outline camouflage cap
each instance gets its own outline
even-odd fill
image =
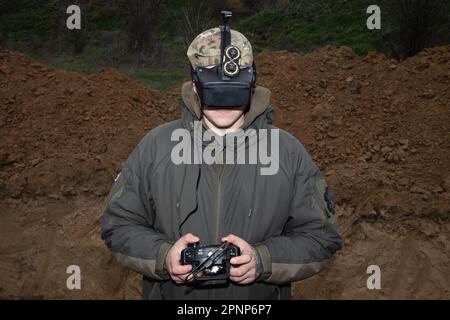
[[[214,66],[220,64],[220,55],[221,35],[220,28],[216,27],[207,30],[198,35],[191,43],[187,51],[187,55],[193,68],[200,67]],[[230,44],[237,47],[241,52],[241,56],[239,59],[239,64],[240,68],[245,68],[251,66],[253,63],[253,56],[251,44],[245,36],[236,30],[230,29],[231,37]]]

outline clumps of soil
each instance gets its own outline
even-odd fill
[[[429,49],[401,63],[376,53],[360,58],[347,47],[325,47],[308,54],[264,51],[257,56],[258,83],[271,89],[273,105],[277,113],[276,124],[299,138],[321,169],[330,186],[337,204],[337,214],[345,245],[322,273],[294,286],[294,298],[448,298],[450,294],[449,214],[450,210],[450,171],[448,165],[450,154],[450,46]],[[14,52],[0,49],[0,205],[0,298],[140,298],[140,277],[116,263],[100,239],[98,221],[105,197],[123,162],[140,139],[153,127],[179,117],[178,102],[180,87],[165,94],[145,87],[113,69],[107,69],[90,76],[54,69]],[[84,281],[81,290],[68,291],[66,267],[73,264],[81,266]],[[382,272],[382,289],[373,291],[366,288],[367,267],[372,264],[379,265]]]

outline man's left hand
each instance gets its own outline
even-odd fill
[[[257,270],[257,264],[259,259],[258,254],[254,248],[248,243],[244,240],[232,234],[222,238],[222,241],[226,241],[238,247],[239,247],[241,255],[233,258],[230,261],[232,266],[230,270],[230,280],[236,283],[241,284],[248,284],[254,282],[258,278],[259,274]]]

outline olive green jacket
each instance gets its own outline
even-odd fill
[[[174,147],[180,143],[171,139],[174,130],[183,128],[192,134],[192,145],[200,139],[203,150],[208,144],[203,141],[201,135],[195,134],[195,121],[201,119],[201,110],[191,84],[187,82],[183,85],[180,103],[182,118],[162,125],[151,130],[138,144],[127,159],[106,200],[101,221],[102,238],[118,261],[125,266],[143,275],[145,299],[289,299],[291,294],[290,283],[313,276],[324,267],[335,252],[341,248],[341,239],[335,220],[333,201],[325,180],[303,146],[294,136],[272,125],[274,113],[270,105],[270,91],[257,85],[249,111],[245,114],[244,129],[267,130],[268,134],[257,137],[258,146],[266,139],[272,139],[270,132],[278,131],[279,147],[278,171],[274,175],[261,175],[262,163],[232,164],[175,164],[171,157]],[[189,232],[199,237],[201,244],[220,244],[221,237],[234,233],[255,247],[262,263],[262,274],[253,284],[239,285],[230,281],[206,283],[202,285],[178,285],[173,282],[164,267],[164,260],[172,244],[183,235]],[[246,140],[245,148],[252,144]],[[265,141],[270,150],[272,144]]]

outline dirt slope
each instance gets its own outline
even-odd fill
[[[274,106],[277,112],[277,125],[293,133],[302,141],[322,170],[332,188],[338,207],[339,223],[345,238],[345,247],[321,274],[293,286],[295,298],[450,298],[450,251],[449,247],[450,171],[448,166],[450,155],[450,47],[432,48],[400,64],[375,54],[360,59],[347,48],[337,48],[323,48],[309,54],[282,52],[263,52],[257,58],[259,84],[272,89]],[[147,131],[159,124],[177,118],[179,87],[166,95],[143,86],[110,68],[90,77],[51,68],[16,53],[0,49],[0,205],[0,297],[75,298],[140,298],[140,277],[118,265],[110,255],[99,238],[98,220],[104,199],[121,165],[135,145]],[[366,268],[372,264],[380,265],[382,273],[382,290],[372,291],[366,289]],[[82,269],[82,291],[66,289],[66,268],[74,263]]]

